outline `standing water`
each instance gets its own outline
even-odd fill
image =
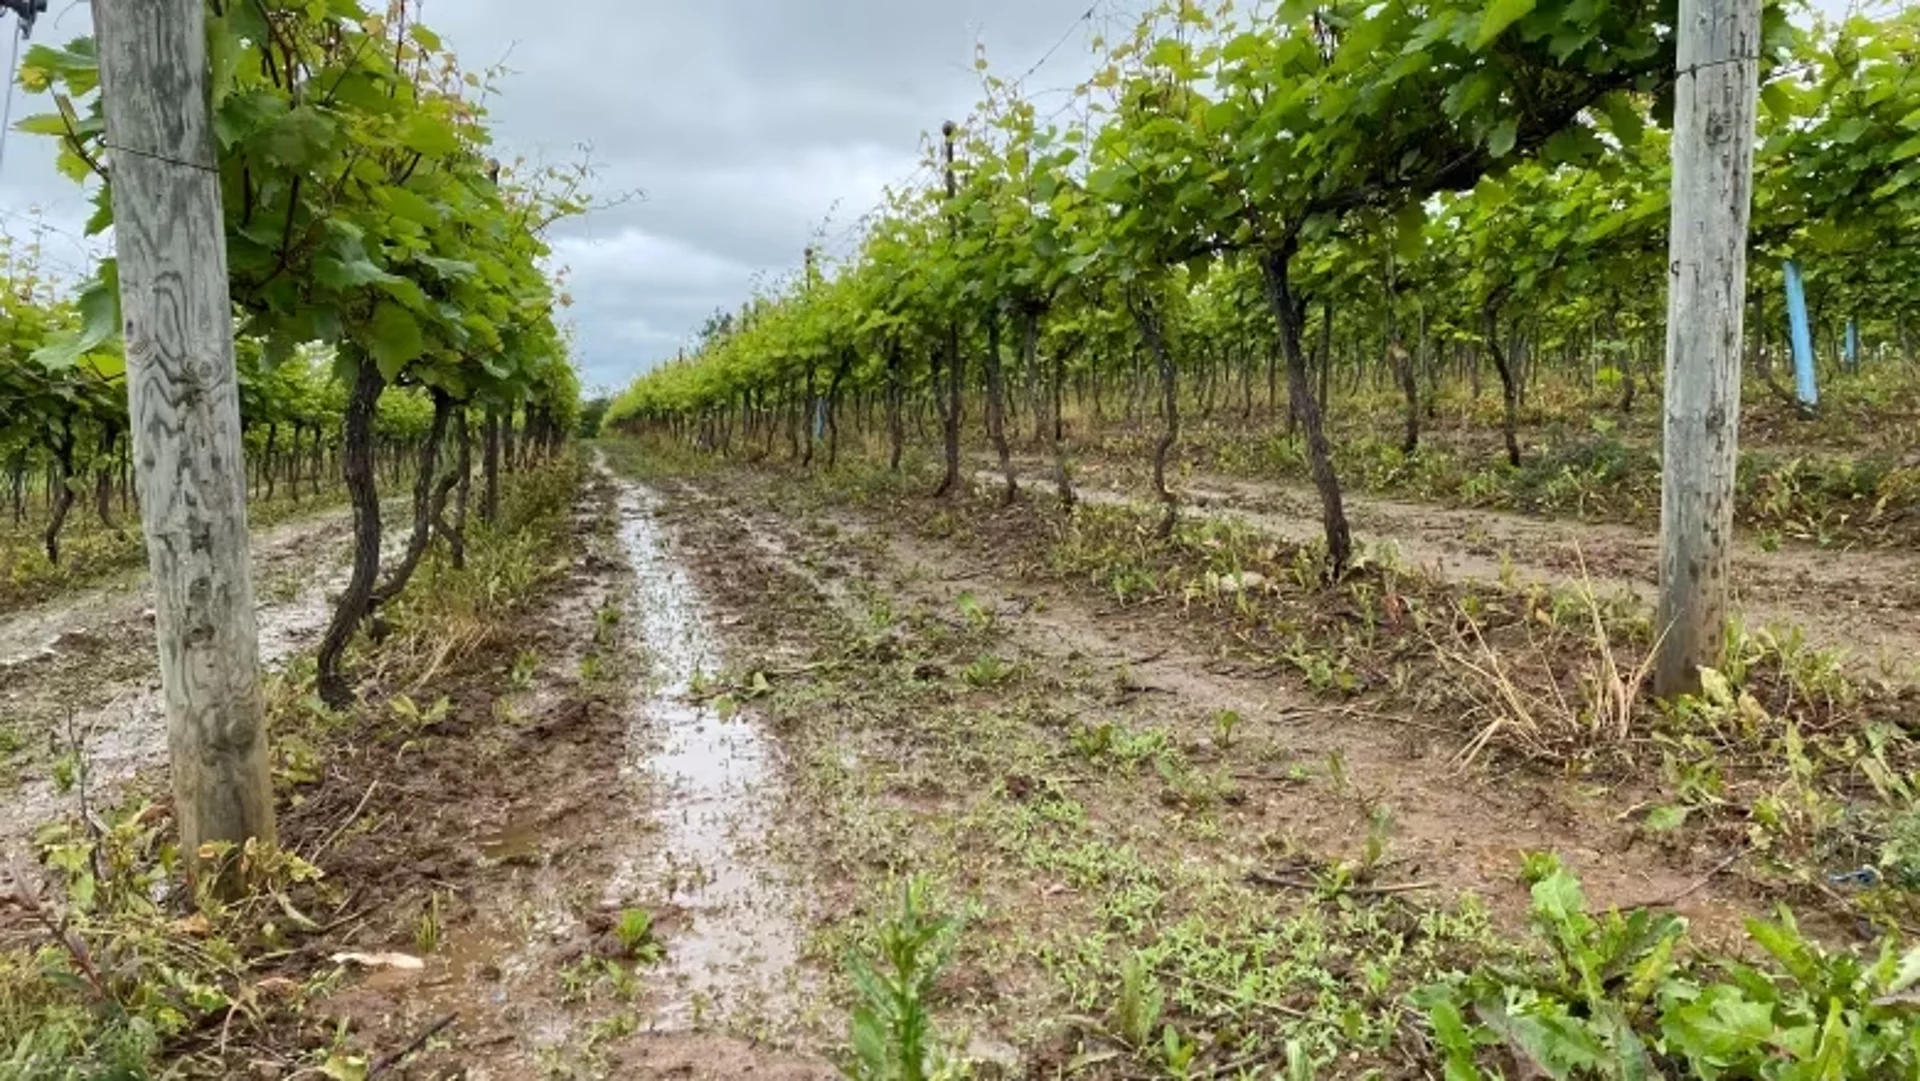
[[[775,873],[768,845],[773,801],[780,783],[770,746],[745,714],[729,718],[697,693],[701,679],[719,674],[719,653],[710,618],[684,565],[670,554],[658,516],[660,497],[647,487],[622,483],[620,539],[637,579],[629,612],[648,663],[628,737],[630,768],[652,773],[661,856],[654,870],[662,889],[685,917],[687,926],[669,935],[665,969],[681,990],[660,1018],[665,1028],[696,1024],[709,1010],[770,1005],[771,999],[786,998],[797,954],[798,932],[789,895]]]

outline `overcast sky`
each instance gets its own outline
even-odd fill
[[[714,308],[736,306],[757,277],[789,272],[822,224],[831,240],[875,203],[885,185],[911,175],[921,160],[921,134],[964,112],[979,97],[973,47],[983,41],[996,68],[1017,76],[1060,45],[1027,85],[1036,89],[1072,84],[1086,72],[1090,0],[557,0],[426,0],[425,17],[471,69],[505,60],[508,71],[490,105],[500,154],[561,163],[590,146],[602,196],[642,190],[646,197],[556,228],[556,255],[570,269],[577,356],[587,387],[623,387],[636,373],[674,354]],[[87,211],[85,192],[55,172],[50,140],[10,133],[0,167],[0,229],[22,236],[36,207],[49,229],[46,252],[55,270],[71,277],[91,268],[90,245],[79,236]],[[55,0],[35,39],[59,43],[89,32],[87,7],[77,0]],[[1090,24],[1104,25],[1130,3],[1107,0]],[[47,106],[21,94],[13,103],[14,120]]]

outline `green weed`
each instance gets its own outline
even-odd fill
[[[624,956],[632,960],[648,963],[656,961],[665,954],[663,947],[656,937],[651,913],[643,909],[622,909],[614,927],[614,933],[622,948]]]
[[[1495,1048],[1546,1076],[1603,1078],[1615,1081],[1662,1076],[1735,1077],[1771,1081],[1879,1079],[1920,1075],[1920,1028],[1905,1005],[1920,978],[1920,948],[1903,953],[1889,939],[1871,957],[1828,951],[1803,935],[1784,908],[1775,921],[1749,919],[1746,930],[1758,960],[1694,955],[1687,946],[1684,920],[1648,909],[1591,915],[1577,880],[1549,856],[1529,860],[1532,886],[1531,923],[1545,959],[1521,971],[1484,965],[1465,977],[1429,986],[1417,995],[1450,1078],[1471,1081],[1501,1076],[1491,1065]]]
[[[940,1047],[930,1011],[934,984],[951,954],[956,931],[951,923],[934,915],[929,880],[915,876],[902,886],[898,913],[880,926],[872,957],[855,956],[849,960],[849,973],[857,996],[851,1019],[852,1062],[848,1074],[855,1081],[933,1081],[960,1076]]]

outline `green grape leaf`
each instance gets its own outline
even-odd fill
[[[428,157],[444,157],[459,149],[459,140],[456,132],[445,120],[427,113],[415,113],[409,119],[400,137],[402,144],[411,150]]]
[[[302,105],[294,108],[268,121],[249,141],[270,164],[295,170],[303,170],[315,164],[328,154],[337,129],[335,122],[316,108]]]
[[[1475,52],[1485,49],[1514,23],[1530,14],[1536,6],[1536,0],[1493,0],[1486,8],[1472,46]]]
[[[315,260],[313,272],[317,281],[331,288],[346,290],[396,280],[395,276],[383,270],[368,259],[361,253],[350,259],[342,259],[333,255],[321,256]]]
[[[381,302],[376,307],[368,329],[370,334],[368,350],[389,382],[396,379],[407,364],[421,357],[425,347],[422,330],[416,318],[404,308],[390,302]]]
[[[1513,150],[1517,137],[1517,120],[1512,117],[1507,117],[1495,125],[1488,136],[1487,145],[1489,153],[1496,159],[1507,157]]]
[[[51,370],[70,370],[85,356],[111,340],[120,332],[120,305],[116,260],[108,259],[101,262],[98,275],[84,286],[76,301],[81,318],[80,327],[51,336],[44,345],[32,353],[32,360]]]

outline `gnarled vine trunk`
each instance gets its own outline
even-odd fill
[[[72,431],[71,417],[62,419],[60,430],[50,442],[53,453],[52,487],[50,491],[51,515],[43,537],[46,554],[51,563],[58,565],[60,561],[59,538],[75,498],[72,485],[75,436]]]
[[[103,528],[116,531],[121,528],[113,518],[111,505],[114,485],[114,452],[118,443],[119,429],[113,423],[105,423],[103,429],[99,449],[99,458],[94,468],[95,474],[94,498],[96,514]]]
[[[803,430],[803,453],[799,464],[804,468],[810,467],[814,455],[815,443],[815,431],[819,423],[819,406],[817,401],[815,381],[815,368],[810,364],[805,368],[802,424]]]
[[[1522,462],[1517,434],[1518,387],[1506,353],[1499,340],[1499,302],[1496,298],[1483,305],[1483,334],[1492,360],[1502,383],[1503,397],[1503,434],[1509,465],[1518,468]]]
[[[1351,557],[1351,531],[1344,512],[1343,496],[1332,462],[1320,404],[1313,392],[1301,343],[1304,306],[1294,298],[1290,277],[1290,260],[1298,242],[1290,241],[1280,248],[1262,254],[1262,264],[1270,301],[1280,327],[1282,348],[1285,354],[1291,407],[1305,431],[1310,471],[1321,500],[1330,576],[1336,578],[1343,574]]]
[[[381,525],[374,456],[373,429],[376,405],[387,384],[373,359],[362,357],[345,406],[342,462],[345,481],[353,509],[353,567],[348,586],[340,598],[318,653],[318,690],[324,702],[338,710],[352,702],[352,690],[340,668],[345,650],[370,609],[379,568]]]
[[[1179,414],[1175,362],[1165,339],[1159,315],[1150,298],[1129,297],[1129,303],[1143,337],[1156,362],[1162,398],[1163,431],[1155,446],[1153,465],[1153,480],[1155,492],[1165,509],[1157,534],[1163,538],[1171,536],[1177,520],[1179,501],[1166,484],[1166,463],[1179,435]]]
[[[458,477],[453,525],[449,538],[455,569],[464,569],[466,564],[466,536],[472,487],[472,454],[473,432],[468,409],[463,406],[458,417],[459,436]]]
[[[957,323],[949,323],[946,336],[945,355],[948,379],[946,400],[943,416],[945,473],[934,494],[935,498],[942,498],[955,492],[961,483],[960,462],[960,439],[963,416],[962,403],[964,364],[960,349]]]
[[[899,343],[896,339],[889,343],[887,358],[887,420],[890,443],[889,469],[896,474],[900,471],[905,439],[903,407],[904,392],[902,366],[902,353]]]
[[[441,477],[435,488],[432,514],[435,530],[449,545],[451,565],[457,570],[465,568],[465,542],[464,533],[467,497],[470,486],[471,460],[471,436],[466,405],[462,404],[454,409],[451,420],[455,434],[456,456],[454,466]],[[449,500],[458,491],[455,518],[450,523],[447,516]]]
[[[1057,493],[1063,510],[1072,510],[1076,500],[1068,463],[1064,419],[1064,398],[1066,350],[1055,350],[1052,368],[1051,403],[1052,445]]]
[[[1386,347],[1387,359],[1400,386],[1405,402],[1405,414],[1402,447],[1403,454],[1412,455],[1418,450],[1420,425],[1418,384],[1413,355],[1407,351],[1401,337],[1394,300],[1398,289],[1398,282],[1390,263],[1386,287]]]
[[[1019,308],[1021,339],[1021,364],[1026,383],[1026,390],[1032,423],[1032,447],[1036,449],[1046,443],[1047,427],[1047,409],[1045,383],[1038,361],[1037,348],[1042,307],[1036,303],[1027,303]]]
[[[275,468],[275,454],[277,447],[277,423],[269,422],[267,430],[267,435],[263,451],[263,469],[265,486],[264,499],[271,500],[275,497],[276,490],[277,474]]]
[[[1405,402],[1405,417],[1402,450],[1404,454],[1411,455],[1418,451],[1420,431],[1420,410],[1418,382],[1413,357],[1398,339],[1394,339],[1391,346],[1392,357]]]
[[[453,408],[451,396],[436,388],[432,393],[433,411],[428,434],[420,449],[413,499],[413,524],[407,548],[400,562],[392,570],[387,580],[375,590],[371,603],[375,609],[388,603],[404,589],[429,547],[437,507],[444,504],[445,496],[436,486],[439,452]]]
[[[481,512],[482,521],[490,526],[497,522],[499,506],[499,474],[501,446],[499,413],[496,407],[488,406],[483,423],[483,482]]]
[[[1000,316],[998,310],[989,314],[987,322],[988,346],[985,369],[987,387],[986,424],[989,438],[995,450],[1005,484],[1002,500],[1003,505],[1011,505],[1017,497],[1017,485],[1006,432],[1005,395],[1002,360],[1000,354]]]
[[[839,420],[841,388],[855,358],[854,350],[848,349],[844,353],[830,380],[826,406],[826,424],[828,431],[827,469],[832,470],[837,464],[837,454],[839,442]]]

